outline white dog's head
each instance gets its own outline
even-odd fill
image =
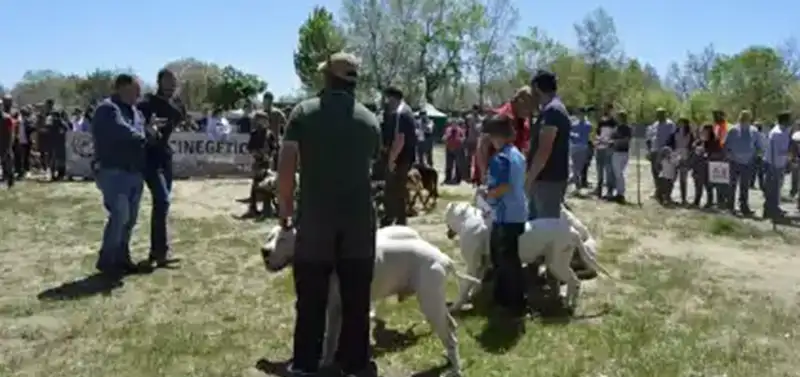
[[[286,229],[280,226],[275,226],[268,232],[266,242],[262,248],[262,256],[267,270],[271,272],[278,272],[290,265],[294,257],[295,250],[296,228]]]
[[[447,204],[445,211],[445,223],[447,227],[447,235],[448,239],[453,239],[462,229],[467,219],[471,218],[475,213],[475,209],[469,202],[451,202]]]
[[[447,230],[446,234],[448,239],[453,239],[461,228],[467,215],[467,209],[471,206],[466,202],[449,202],[445,209],[445,222]]]

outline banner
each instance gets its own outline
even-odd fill
[[[252,163],[252,157],[247,150],[248,134],[232,134],[220,140],[215,140],[205,133],[177,132],[172,134],[170,142],[173,152],[173,176],[181,178],[191,177],[224,176],[249,176]],[[68,132],[67,137],[67,159],[66,168],[68,176],[87,177],[93,177],[92,166],[94,151],[93,141],[90,132]]]

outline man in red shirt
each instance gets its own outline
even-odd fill
[[[6,181],[9,188],[13,187],[15,176],[13,158],[13,146],[17,130],[17,122],[11,113],[13,102],[12,98],[7,95],[2,98],[2,124],[0,124],[0,166],[2,166],[2,174]]]
[[[464,128],[455,121],[451,121],[445,130],[443,138],[446,148],[445,184],[457,184],[461,181],[463,172],[461,170],[463,166],[463,160],[465,156],[464,143],[466,136]]]
[[[514,144],[525,156],[529,148],[530,134],[530,125],[529,121],[532,116],[535,103],[533,95],[529,86],[524,86],[517,91],[512,100],[492,111],[496,114],[508,116],[514,124],[515,139]],[[478,143],[478,148],[473,165],[472,178],[473,183],[480,184],[483,182],[489,158],[495,152],[485,136],[482,136]]]

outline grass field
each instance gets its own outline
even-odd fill
[[[248,194],[248,182],[244,180],[177,181],[170,223],[174,253],[181,258],[180,268],[129,277],[117,287],[99,287],[90,279],[105,215],[93,183],[22,183],[13,190],[0,193],[0,376],[143,377],[283,375],[274,364],[289,358],[293,323],[293,289],[288,272],[272,276],[264,271],[258,250],[268,223],[238,221],[234,217],[246,208],[235,200]],[[617,279],[601,278],[585,284],[576,318],[568,323],[530,319],[522,332],[477,314],[458,317],[460,345],[466,376],[585,376],[589,377],[800,376],[798,293],[800,289],[800,230],[784,226],[774,233],[769,223],[679,209],[662,209],[648,198],[642,207],[617,205],[591,199],[570,198],[570,205],[601,242],[600,258]],[[443,363],[442,347],[424,322],[413,299],[399,304],[391,300],[378,306],[378,315],[386,323],[376,327],[375,350],[383,376],[437,375],[435,368]],[[441,214],[445,201],[470,197],[468,187],[444,187],[438,212],[413,218],[412,225],[448,253],[457,255],[452,241],[445,240]],[[145,197],[133,244],[136,258],[145,258],[148,246],[149,198]],[[644,177],[643,197],[649,197],[653,185]],[[629,199],[635,199],[635,184],[631,184]]]

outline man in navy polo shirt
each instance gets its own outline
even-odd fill
[[[138,105],[148,124],[146,130],[153,141],[148,144],[146,151],[146,162],[144,170],[144,177],[145,183],[151,193],[152,203],[150,237],[151,241],[148,262],[152,267],[165,267],[178,260],[168,258],[170,249],[168,239],[168,233],[167,220],[169,211],[173,177],[172,170],[172,150],[169,144],[169,139],[177,125],[186,119],[186,108],[176,95],[178,83],[176,74],[167,69],[163,69],[158,72],[157,79],[158,88],[155,94],[148,94]]]
[[[560,218],[560,206],[564,199],[569,177],[569,143],[571,127],[571,121],[565,106],[557,95],[557,83],[556,76],[552,73],[544,71],[538,71],[531,81],[531,88],[542,106],[537,121],[531,129],[531,144],[528,154],[528,168],[526,182],[529,201],[529,218]]]

